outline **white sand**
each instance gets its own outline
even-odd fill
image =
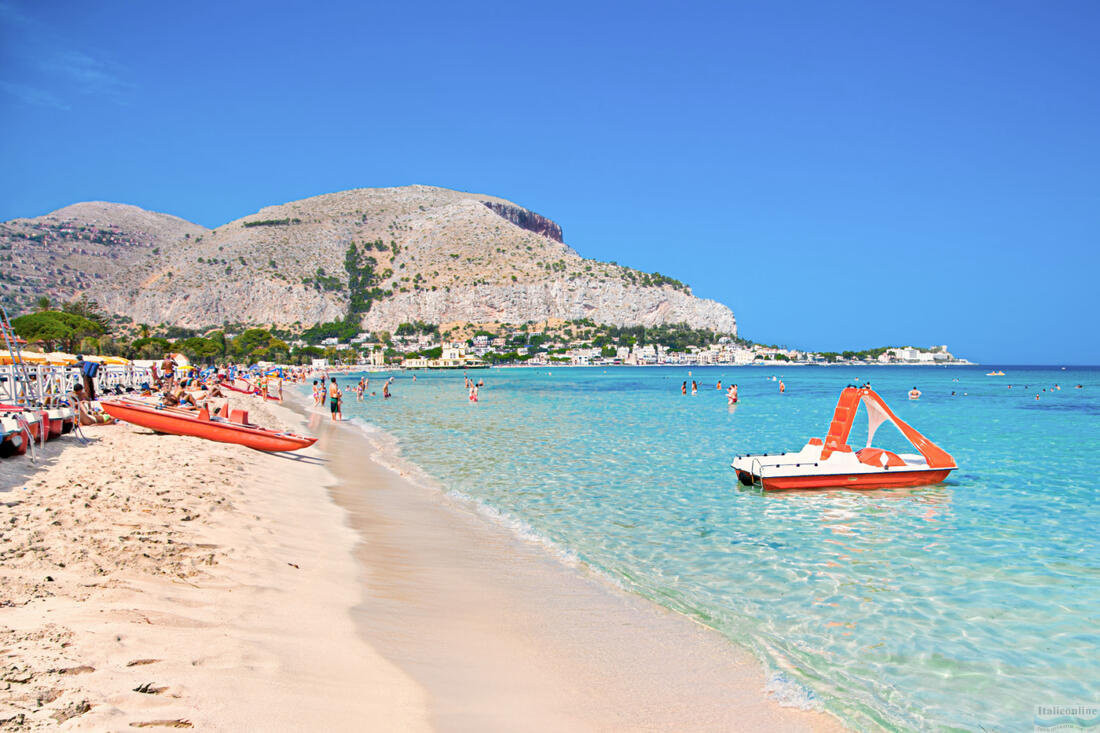
[[[68,438],[48,444],[38,467],[25,458],[0,462],[0,730],[66,729],[107,730],[170,726],[229,731],[616,731],[841,730],[831,716],[781,707],[766,695],[761,666],[716,633],[558,561],[436,490],[410,482],[370,460],[368,445],[353,428],[314,413],[307,418],[323,449],[297,452],[297,459],[119,425],[89,428],[89,446]],[[303,429],[303,418],[283,408],[242,397],[257,423]]]
[[[37,467],[24,457],[0,463],[0,730],[30,730],[61,725],[66,729],[121,730],[140,724],[218,730],[428,730],[426,698],[420,686],[373,650],[356,631],[348,610],[360,601],[362,584],[351,552],[357,538],[324,488],[330,480],[312,450],[298,452],[302,460],[121,425],[88,428],[89,445],[79,445],[71,436],[49,443]],[[279,424],[272,411],[251,400],[247,405],[258,423]]]

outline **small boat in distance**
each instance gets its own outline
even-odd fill
[[[238,444],[262,451],[292,451],[311,446],[318,439],[265,428],[249,423],[247,410],[230,410],[230,419],[211,417],[205,408],[198,410],[158,406],[132,400],[101,400],[100,404],[106,412],[117,419],[164,433],[197,437],[213,441]]]
[[[920,486],[942,482],[957,466],[951,456],[894,414],[878,394],[868,387],[847,387],[841,392],[826,439],[813,438],[797,453],[739,455],[731,465],[737,472],[739,480],[746,485],[758,485],[767,490],[840,488],[861,489]],[[894,424],[920,454],[898,454],[870,446],[875,432],[886,421]],[[867,446],[855,452],[847,443],[860,403],[865,406],[869,419]]]

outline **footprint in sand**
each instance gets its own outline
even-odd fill
[[[133,688],[132,691],[144,694],[150,694],[155,695],[160,694],[165,691],[168,687],[153,687],[153,683],[148,682]]]
[[[129,727],[139,728],[160,727],[183,728],[192,728],[193,726],[190,721],[183,719],[175,719],[171,720],[159,720],[136,722],[131,722]]]

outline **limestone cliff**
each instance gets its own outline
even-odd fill
[[[198,328],[226,324],[310,324],[342,318],[351,311],[370,329],[392,329],[402,322],[496,321],[518,323],[554,318],[583,318],[620,325],[678,323],[736,334],[735,316],[725,305],[693,297],[688,287],[671,278],[584,258],[564,243],[559,225],[504,199],[425,186],[353,190],[273,206],[210,230],[173,217],[115,204],[80,204],[40,218],[0,224],[0,249],[16,252],[6,276],[0,274],[0,298],[14,305],[44,293],[67,298],[84,291],[109,310],[141,323],[165,323]],[[88,265],[93,276],[78,279],[57,264],[81,247],[81,236],[104,239]],[[47,226],[49,237],[26,239]],[[63,225],[77,220],[73,212],[84,212],[76,227]]]

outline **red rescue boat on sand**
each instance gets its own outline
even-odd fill
[[[259,388],[246,380],[237,378],[249,385],[249,389],[243,389],[230,382],[221,382],[220,386],[231,391],[239,393],[258,396],[262,394]],[[265,399],[272,401],[280,401],[278,396],[267,394]]]
[[[100,404],[106,412],[117,419],[164,433],[192,436],[214,441],[239,444],[261,451],[292,451],[311,446],[318,439],[269,429],[248,423],[247,410],[231,410],[229,419],[210,416],[206,409],[196,411],[178,408],[162,407],[139,402],[122,400],[102,400]]]
[[[839,488],[860,489],[922,486],[943,481],[957,466],[950,455],[895,415],[878,394],[869,388],[847,387],[840,395],[825,441],[814,437],[799,452],[739,456],[731,463],[743,485],[761,485],[764,490]],[[898,454],[870,446],[877,428],[886,421],[894,424],[920,454]],[[860,403],[865,406],[869,418],[867,446],[855,452],[847,443]]]

